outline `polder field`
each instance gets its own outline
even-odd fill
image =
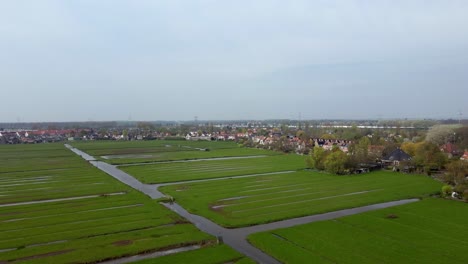
[[[222,263],[243,264],[254,264],[254,261],[244,256],[232,249],[226,245],[215,245],[217,246],[207,247],[198,250],[185,252],[167,256],[160,257],[156,259],[149,259],[133,263],[138,264],[154,264],[152,263],[163,264],[188,263],[193,264],[218,264]]]
[[[249,237],[249,241],[264,251],[285,263],[449,263],[467,263],[468,235],[467,221],[468,217],[468,204],[454,201],[430,198],[418,202],[399,206],[326,221],[307,224],[289,228],[254,234]]]
[[[281,154],[272,156],[260,156],[237,158],[222,160],[218,159],[181,162],[164,162],[153,164],[132,166],[119,166],[120,169],[130,174],[145,183],[163,183],[181,181],[206,179],[228,177],[267,173],[288,172],[305,169],[305,158],[301,156],[293,154]]]
[[[389,201],[425,196],[439,191],[442,184],[425,176],[404,174],[381,171],[365,174],[346,176],[341,176],[309,171],[301,171],[290,173],[202,182],[184,183],[160,187],[161,191],[175,197],[176,201],[190,212],[204,216],[225,227],[238,227],[270,222],[285,219],[355,207]]]
[[[168,140],[155,140],[151,141],[121,141],[87,142],[75,142],[70,144],[73,146],[101,160],[112,164],[145,163],[162,161],[183,160],[224,157],[252,156],[265,155],[274,155],[279,153],[258,149],[240,148],[236,143],[232,142],[194,141]]]
[[[79,167],[83,164],[80,157],[70,155],[70,151],[65,148],[60,144],[45,144],[43,145],[2,145],[0,148],[0,173],[11,172],[36,171],[46,169],[46,170]]]
[[[173,197],[177,203],[192,213],[206,217],[223,226],[231,228],[247,226],[373,204],[410,198],[424,198],[422,202],[316,223],[251,235],[248,241],[284,263],[321,263],[329,261],[337,263],[400,263],[412,248],[417,248],[409,260],[418,259],[430,247],[425,244],[442,242],[442,249],[452,242],[459,244],[443,256],[450,256],[466,244],[466,230],[454,237],[450,233],[459,228],[462,217],[447,218],[450,213],[462,211],[460,204],[427,197],[440,191],[442,184],[426,176],[380,171],[364,174],[342,176],[307,170],[304,156],[254,149],[241,148],[231,142],[149,141],[110,142],[74,142],[73,146],[109,163],[118,163],[117,167],[144,183],[159,184],[147,188],[159,187],[160,191]],[[111,177],[88,163],[61,144],[0,146],[0,262],[39,263],[92,263],[150,252],[163,252],[195,246],[201,248],[137,262],[145,263],[254,263],[249,259],[226,245],[216,245],[216,238],[202,232],[172,211]],[[447,239],[439,230],[433,234],[431,228],[438,230],[444,223],[450,228]],[[393,232],[396,238],[410,243],[408,248],[393,241]],[[390,252],[389,256],[375,252]],[[325,225],[315,229],[315,224]],[[417,205],[424,205],[422,209],[417,209]],[[359,240],[353,244],[354,236]],[[207,148],[211,151],[200,151]]]
[[[190,245],[212,244],[215,239],[199,230],[174,213],[144,195],[117,181],[89,164],[67,149],[61,144],[41,144],[39,145],[16,145],[0,147],[0,263],[88,263],[146,252],[170,249]],[[233,259],[242,257],[237,254]]]

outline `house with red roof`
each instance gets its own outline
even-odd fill
[[[454,156],[459,154],[459,152],[457,148],[454,144],[450,143],[446,143],[440,147],[440,150],[444,153],[450,158],[452,158]]]
[[[460,159],[460,160],[467,161],[468,163],[468,151],[465,151],[463,155]]]

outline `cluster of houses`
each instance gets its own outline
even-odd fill
[[[138,131],[123,132],[122,130],[115,130],[97,131],[90,129],[59,129],[53,130],[49,129],[47,130],[26,130],[4,131],[0,131],[0,144],[23,144],[46,143],[65,141],[84,140],[147,140],[169,137],[170,133],[161,133],[157,132],[145,133]]]
[[[223,132],[212,133],[200,132],[189,132],[185,137],[186,140],[197,141],[201,140],[212,141],[214,140],[219,141],[231,141],[250,140],[255,146],[263,148],[272,149],[282,143],[282,147],[293,151],[297,153],[303,153],[315,146],[321,147],[327,150],[331,150],[335,145],[342,151],[346,153],[348,152],[348,147],[353,141],[336,139],[324,139],[320,138],[310,139],[302,139],[294,135],[284,135],[281,133],[272,131],[265,135],[257,135],[257,131],[254,129],[250,129],[245,132],[235,132],[231,133]]]
[[[248,134],[239,133],[235,134],[229,134],[225,132],[214,133],[198,132],[189,132],[185,137],[186,140],[195,141],[205,140],[206,141],[214,141],[212,140],[220,141],[234,141],[240,138],[244,138],[244,136],[248,137]]]
[[[200,140],[239,141],[242,139],[251,141],[253,146],[270,149],[278,148],[283,149],[287,149],[300,154],[306,153],[316,145],[326,150],[330,150],[337,146],[344,153],[349,153],[349,146],[354,142],[349,140],[316,138],[304,140],[294,135],[282,135],[280,132],[270,131],[265,135],[257,135],[256,129],[250,129],[243,133],[228,133],[222,132],[216,133],[190,132],[185,136],[186,140]],[[368,145],[368,152],[369,156],[374,157],[378,160],[378,164],[364,164],[364,167],[370,168],[375,165],[379,167],[386,166],[392,166],[394,169],[402,167],[400,165],[410,161],[412,158],[409,154],[398,148],[387,155],[382,155],[385,147],[380,145]],[[454,156],[461,156],[461,160],[468,161],[468,153],[466,150],[463,154],[455,148],[455,144],[448,143],[441,146],[441,150],[450,158]],[[403,170],[410,172],[413,168],[410,166],[403,166]]]
[[[73,130],[39,130],[23,131],[0,131],[0,144],[25,144],[44,143],[64,141],[69,137]]]
[[[454,144],[449,142],[445,144],[440,147],[440,150],[448,156],[448,158],[456,157],[461,156],[459,160],[468,161],[468,151],[462,151],[457,148]]]

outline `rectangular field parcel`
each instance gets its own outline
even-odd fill
[[[146,252],[214,241],[212,237],[201,232],[191,224],[187,223],[174,213],[95,168],[61,145],[49,144],[30,146],[21,145],[0,147],[0,155],[6,158],[0,160],[0,168],[9,168],[0,172],[0,262],[31,263],[48,263],[93,262]],[[60,163],[47,163],[50,159],[55,160],[59,156]],[[13,159],[18,160],[14,163],[9,163]]]
[[[467,263],[468,237],[468,230],[466,223],[468,216],[468,204],[452,201],[430,198],[419,202],[399,206],[336,219],[251,235],[248,240],[264,251],[285,263],[373,263],[405,263],[412,264],[439,263],[443,264],[447,263],[462,264]]]
[[[237,227],[263,223],[326,212],[383,202],[416,197],[438,192],[442,184],[422,175],[411,175],[389,172],[375,172],[367,174],[347,176],[340,176],[314,172],[303,171],[294,173],[222,180],[206,182],[184,183],[161,187],[160,190],[176,198],[176,201],[189,211],[196,214],[202,215],[224,226],[231,227]]]
[[[96,142],[72,143],[73,146],[97,158],[112,164],[143,163],[162,161],[199,159],[221,157],[251,156],[262,155],[275,155],[279,153],[275,152],[258,149],[239,148],[234,142],[214,142],[202,141],[198,142],[186,141],[172,141],[158,140],[156,141],[143,141],[121,142],[110,141],[108,142]]]
[[[125,171],[145,183],[159,183],[216,178],[254,174],[297,170],[305,168],[305,164],[304,157],[297,155],[282,155],[268,156],[246,158],[219,160],[210,160],[183,162],[161,163],[148,165],[130,166],[120,166],[119,168]]]
[[[175,264],[179,263],[202,264],[218,264],[222,263],[241,264],[254,264],[254,261],[244,256],[232,249],[226,245],[215,245],[217,246],[206,247],[196,250],[167,256],[159,257],[157,260],[151,259],[135,262],[135,264],[151,264],[155,263],[160,264]]]
[[[47,170],[56,169],[79,167],[82,163],[81,159],[75,155],[70,155],[70,151],[63,147],[63,144],[54,143],[54,144],[28,145],[0,145],[0,173],[11,172],[37,171],[47,169]]]

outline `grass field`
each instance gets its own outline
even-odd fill
[[[15,172],[32,171],[79,167],[82,163],[81,158],[75,155],[70,155],[70,151],[63,147],[63,144],[55,143],[51,144],[29,145],[4,145],[0,146],[0,173],[9,172]]]
[[[336,219],[250,235],[249,241],[264,251],[285,263],[429,263],[467,263],[468,231],[466,224],[468,217],[468,204],[454,201],[431,198],[418,202],[409,204]]]
[[[180,181],[217,178],[253,174],[304,169],[305,165],[304,157],[296,155],[286,155],[267,156],[239,159],[215,160],[198,161],[179,163],[163,163],[134,166],[121,166],[120,168],[145,183],[160,183]]]
[[[157,152],[162,149],[165,149],[169,151],[174,150],[187,151],[185,150],[191,149],[196,150],[196,148],[209,148],[210,150],[217,149],[221,149],[238,148],[238,146],[235,142],[225,141],[197,141],[175,140],[153,140],[151,141],[80,141],[70,142],[71,145],[92,155],[100,156],[103,155],[130,154],[132,153],[151,152],[153,148]]]
[[[260,149],[237,148],[235,149],[217,149],[209,151],[179,151],[137,154],[126,155],[112,156],[106,158],[108,159],[101,159],[101,160],[111,164],[118,165],[122,164],[139,163],[145,163],[165,161],[190,160],[199,159],[229,157],[258,156],[261,155],[278,155],[278,152],[269,151]]]
[[[226,245],[219,245],[217,246],[207,247],[192,251],[171,255],[160,257],[156,259],[151,259],[135,262],[135,264],[148,264],[152,263],[165,264],[184,263],[199,264],[218,264],[222,263],[243,264],[254,264],[255,262],[248,258],[240,254]]]
[[[133,163],[144,163],[161,161],[182,160],[223,157],[249,156],[264,155],[275,155],[280,153],[258,149],[241,148],[234,142],[191,141],[176,141],[156,140],[154,141],[118,141],[82,142],[72,143],[73,146],[99,159],[115,165]],[[201,151],[205,149],[209,149],[209,151]]]
[[[179,184],[161,187],[160,190],[176,198],[176,201],[189,211],[196,214],[202,215],[224,226],[231,227],[236,227],[269,222],[296,217],[389,201],[422,196],[440,191],[441,184],[425,176],[404,174],[380,171],[367,174],[347,176],[339,176],[315,172],[302,171],[294,173],[222,180],[218,181]]]
[[[128,191],[128,189],[118,182],[111,179],[104,173],[95,169],[87,164],[82,164],[82,168],[69,168],[34,171],[0,173],[0,205],[5,204],[29,201],[33,201],[90,195],[95,194],[115,193],[117,192]]]
[[[49,263],[92,262],[146,252],[178,247],[187,245],[209,243],[214,238],[200,231],[191,224],[187,223],[177,215],[145,196],[98,170],[61,145],[55,144],[31,145],[0,146],[0,155],[5,158],[0,160],[1,169],[0,182],[0,262],[31,263]],[[60,158],[61,162],[56,164],[48,161]]]

